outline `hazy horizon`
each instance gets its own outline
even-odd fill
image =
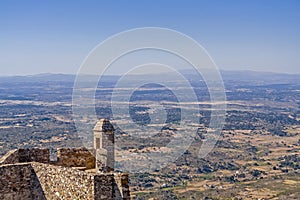
[[[37,76],[41,76],[46,75],[44,76],[51,75],[62,75],[69,76],[67,75],[73,76],[77,76],[77,74],[75,73],[62,73],[56,72],[58,73],[52,72],[40,72],[42,73],[24,74],[17,74],[13,75],[9,74],[4,75],[0,75],[0,77],[4,78],[7,77],[24,77]],[[245,73],[250,72],[260,74],[266,74],[264,73],[271,74],[290,75],[293,75],[300,76],[300,72],[298,73],[280,72],[265,71],[247,70],[226,70],[220,69],[220,72],[228,72],[228,73],[232,72]],[[165,74],[163,73],[153,72],[155,73],[149,73],[131,74],[132,75],[141,75],[158,74]],[[104,74],[104,76],[122,76],[122,74]],[[87,76],[96,76],[98,75],[90,74],[84,74]],[[191,71],[192,73],[192,70]]]

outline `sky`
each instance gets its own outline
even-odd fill
[[[43,73],[68,73],[75,74],[86,57],[93,48],[110,36],[129,29],[144,27],[160,27],[172,29],[183,33],[193,38],[205,48],[220,69],[229,70],[244,70],[267,71],[300,74],[300,0],[226,0],[222,1],[212,0],[166,0],[162,1],[156,0],[110,0],[96,1],[54,0],[48,1],[18,0],[0,0],[0,76],[15,75],[23,75]]]

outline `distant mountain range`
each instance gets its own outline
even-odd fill
[[[295,82],[300,83],[300,74],[294,74],[276,73],[270,72],[248,71],[229,71],[221,70],[220,73],[224,81],[257,81],[274,83],[278,82],[282,83],[289,82],[287,83]],[[66,82],[74,82],[77,76],[73,74],[60,74],[44,73],[42,74],[31,75],[23,76],[4,76],[0,77],[0,82],[61,82],[59,81]],[[184,70],[179,72],[186,77],[193,78],[199,77],[194,71],[190,70]],[[116,75],[106,75],[102,77],[102,81],[116,81],[122,76]],[[99,79],[99,77],[95,75],[84,75],[82,80],[90,81],[94,81]],[[149,78],[149,75],[130,75],[136,78],[141,78],[145,77]],[[166,74],[153,74],[152,76],[166,76]]]

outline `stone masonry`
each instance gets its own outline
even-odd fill
[[[96,150],[96,158],[97,162],[96,169],[98,169],[102,170],[106,172],[109,172],[114,170],[114,131],[115,131],[112,125],[109,121],[105,119],[101,119],[96,125],[94,128],[94,147]],[[106,169],[103,169],[103,163],[106,163]]]
[[[95,168],[95,161],[96,163],[95,154],[95,150],[93,149],[88,149],[81,147],[83,148],[61,148],[57,149],[57,161],[55,164],[60,166],[71,167],[81,167],[87,169],[91,169]]]
[[[10,151],[0,159],[0,199],[24,200],[39,199],[44,200],[49,199],[73,199],[120,200],[130,200],[130,195],[128,174],[113,172],[114,160],[114,129],[108,120],[102,119],[96,125],[94,131],[94,141],[95,145],[94,149],[78,148],[62,148],[57,150],[57,161],[50,161],[50,149],[19,149]]]

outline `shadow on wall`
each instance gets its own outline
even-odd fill
[[[31,198],[29,199],[42,200],[46,200],[46,197],[41,185],[41,182],[40,182],[38,177],[36,173],[35,174],[35,170],[34,170],[31,165],[31,172],[32,170],[31,177]]]
[[[109,174],[105,175],[97,175],[93,178],[95,179],[94,186],[94,199],[118,200],[122,199],[124,200],[128,200],[130,199],[130,195],[128,181],[128,174]]]
[[[123,199],[123,195],[122,195],[120,190],[118,186],[116,181],[114,179],[113,181],[113,193],[114,191],[113,196],[115,200],[122,199]]]
[[[43,200],[47,200],[44,193],[40,182],[33,168],[30,164],[18,164],[16,165],[8,165],[0,166],[0,199],[20,199],[27,200],[32,199]]]

